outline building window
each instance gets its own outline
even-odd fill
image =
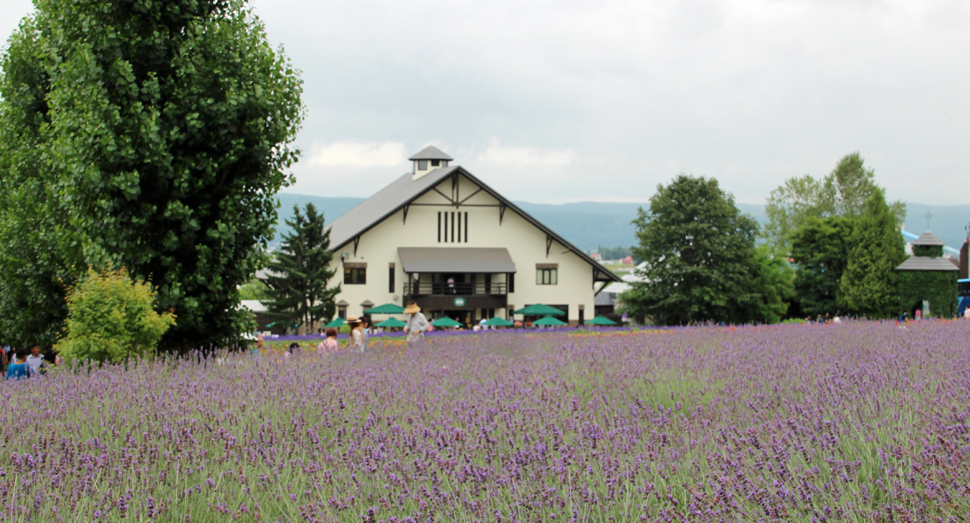
[[[338,317],[342,319],[346,320],[347,316],[347,307],[345,306],[342,306],[338,307]]]
[[[507,274],[507,292],[510,293],[514,293],[515,291],[515,281],[514,277],[515,275],[514,273],[511,273]]]
[[[418,170],[427,170],[428,166],[427,165],[427,160],[418,160]]]
[[[537,270],[536,285],[557,285],[558,275],[558,269],[552,268],[545,269],[541,268]]]
[[[468,212],[438,212],[438,243],[468,243]]]
[[[389,267],[389,293],[395,293],[395,264],[390,262]]]
[[[344,284],[350,285],[355,284],[366,284],[366,267],[344,267]]]
[[[440,165],[440,160],[431,160],[431,166],[434,167],[439,167]]]

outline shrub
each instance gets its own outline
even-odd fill
[[[164,333],[175,324],[175,316],[171,311],[159,314],[153,310],[156,294],[150,283],[140,280],[132,280],[125,269],[99,272],[89,269],[87,276],[67,293],[68,317],[65,336],[54,347],[65,359],[93,360],[99,362],[117,362],[126,360],[131,357],[144,357],[153,354],[157,343]]]

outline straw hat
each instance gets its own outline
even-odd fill
[[[407,305],[408,306],[404,309],[403,313],[408,314],[413,314],[417,313],[421,311],[421,308],[415,303],[411,303]]]
[[[350,316],[345,320],[348,325],[351,324],[357,324],[361,323],[361,321],[358,317],[354,316]]]

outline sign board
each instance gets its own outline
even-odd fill
[[[465,299],[461,297],[456,297],[453,302],[456,307],[464,307],[466,303]]]

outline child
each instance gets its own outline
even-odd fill
[[[16,351],[16,357],[15,362],[10,365],[7,371],[6,380],[12,380],[28,379],[30,375],[30,368],[26,362],[28,351],[22,349]]]
[[[337,330],[333,328],[328,328],[326,331],[326,339],[319,344],[317,348],[318,351],[325,354],[336,354],[339,350],[339,344],[337,341]]]

